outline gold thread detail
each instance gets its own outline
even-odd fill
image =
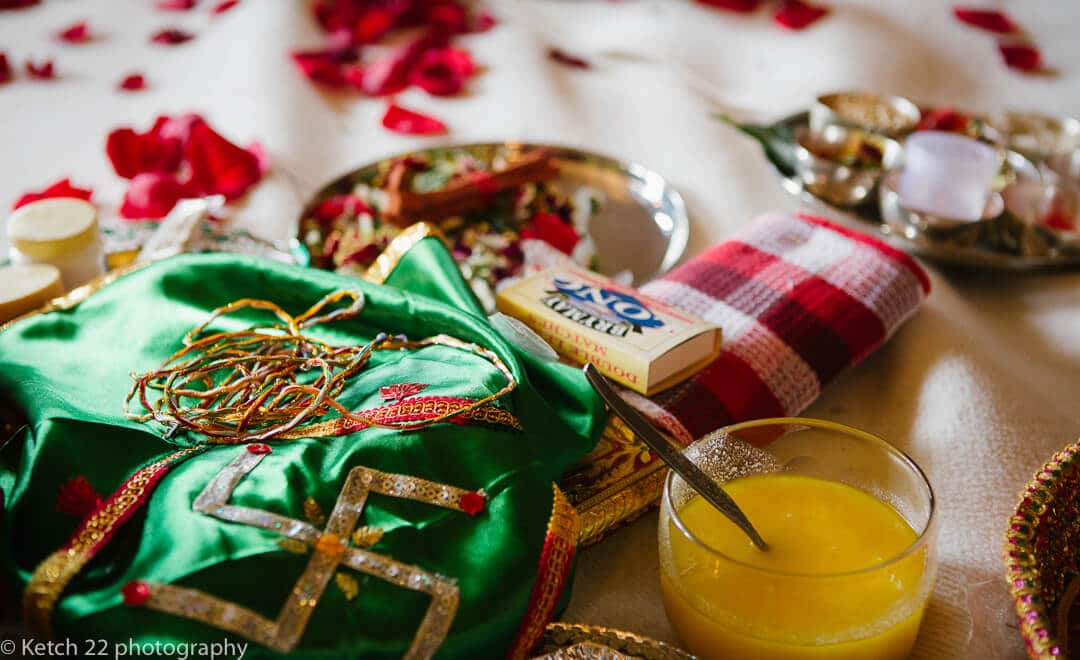
[[[363,275],[362,279],[374,283],[383,284],[397,266],[400,261],[408,252],[425,238],[430,237],[436,237],[446,244],[446,240],[437,228],[425,222],[418,222],[401,231],[379,255]]]

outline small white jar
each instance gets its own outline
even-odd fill
[[[56,267],[46,264],[33,264],[29,265],[13,265],[0,267],[0,324],[43,306],[49,300],[63,294],[59,271]]]
[[[21,207],[12,213],[7,224],[10,258],[13,264],[50,264],[59,270],[64,288],[69,290],[82,285],[105,272],[105,260],[95,206],[83,200],[71,198],[44,199]]]

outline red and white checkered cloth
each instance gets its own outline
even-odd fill
[[[724,425],[749,419],[794,415],[805,409],[844,368],[857,363],[883,344],[917,309],[931,289],[927,274],[911,257],[871,237],[814,217],[775,212],[757,217],[743,231],[641,289],[647,295],[721,326],[724,348],[716,360],[685,383],[648,399],[630,394],[629,400],[684,444]]]

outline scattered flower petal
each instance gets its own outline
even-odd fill
[[[398,133],[410,135],[435,135],[444,134],[448,131],[446,125],[439,119],[410,110],[400,106],[395,103],[389,103],[382,119],[382,125],[389,130]]]
[[[550,47],[547,53],[549,59],[569,67],[584,69],[591,69],[591,64],[584,58],[570,54],[558,48]]]
[[[151,42],[163,45],[176,45],[184,43],[194,38],[193,34],[174,28],[166,28],[152,35]]]
[[[981,9],[976,7],[956,6],[952,10],[956,18],[962,22],[974,27],[999,34],[1012,34],[1018,32],[1018,26],[1004,12],[988,9]]]
[[[416,40],[389,53],[365,67],[361,88],[364,93],[371,96],[383,96],[393,94],[403,90],[408,86],[411,74],[417,63],[428,49],[446,45],[446,37],[430,32]]]
[[[454,1],[431,3],[427,8],[427,13],[425,23],[431,28],[440,30],[448,34],[457,34],[467,32],[467,14],[465,8]]]
[[[28,74],[33,78],[41,80],[50,80],[56,78],[55,73],[53,60],[48,59],[40,62],[35,62],[32,60],[27,60],[25,64],[25,68]]]
[[[294,62],[304,75],[314,82],[330,87],[340,87],[346,84],[345,64],[355,60],[355,51],[351,48],[338,48],[334,49],[303,51],[293,51],[290,55]]]
[[[491,13],[487,11],[483,11],[475,15],[471,29],[472,32],[477,33],[485,32],[494,27],[497,23],[495,16]]]
[[[91,37],[87,22],[83,21],[72,25],[58,33],[57,37],[62,40],[69,43],[84,43],[89,41]]]
[[[123,78],[118,85],[118,88],[125,91],[136,91],[143,90],[146,85],[144,76],[141,74],[130,74]]]
[[[552,213],[541,212],[534,215],[520,233],[521,238],[542,240],[565,254],[571,254],[580,238],[571,223],[565,222],[559,216]]]
[[[200,194],[222,194],[230,201],[240,197],[262,178],[259,158],[251,152],[230,142],[212,129],[205,121],[197,121],[191,125],[189,138],[184,147],[184,157],[190,170],[189,186]]]
[[[1042,69],[1042,57],[1040,51],[1033,45],[1022,43],[1011,44],[1002,42],[999,46],[999,50],[1007,66],[1013,69],[1026,72],[1032,72]]]
[[[27,8],[39,4],[40,0],[0,0],[0,10],[11,10]]]
[[[222,0],[211,9],[211,15],[220,15],[234,8],[239,4],[239,0]]]
[[[83,519],[101,504],[102,497],[91,485],[83,475],[79,475],[61,484],[55,507],[56,511],[79,519]]]
[[[36,192],[26,193],[19,197],[11,209],[14,210],[22,206],[42,199],[59,198],[75,198],[89,201],[92,196],[92,190],[80,188],[73,186],[68,178],[64,178],[52,184],[43,190]]]
[[[358,18],[351,33],[343,31],[349,35],[355,44],[366,44],[376,42],[392,28],[399,14],[384,7],[376,7],[369,10]]]
[[[153,173],[172,172],[179,168],[181,161],[182,140],[164,135],[162,130],[169,118],[161,116],[147,133],[138,133],[129,128],[116,129],[109,133],[106,142],[106,152],[115,172],[121,177],[130,179],[142,173]]]
[[[158,9],[170,11],[184,11],[193,9],[197,5],[197,0],[159,0],[156,4]]]
[[[807,3],[802,0],[782,0],[782,3],[774,15],[774,21],[784,28],[795,31],[804,29],[829,14],[829,9]]]
[[[131,220],[150,220],[164,218],[180,199],[190,195],[188,189],[171,174],[156,172],[146,172],[137,175],[132,179],[119,210],[120,217]]]
[[[760,5],[760,0],[696,0],[697,3],[703,5],[718,9],[747,13],[754,11]]]
[[[462,90],[466,80],[475,70],[475,65],[467,51],[448,47],[442,48],[430,49],[423,54],[412,73],[412,82],[434,96],[447,96],[456,94]]]
[[[0,51],[0,84],[10,82],[13,78],[13,73],[9,62],[6,53]]]

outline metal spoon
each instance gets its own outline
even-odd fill
[[[658,455],[673,470],[686,481],[688,485],[743,531],[759,550],[768,550],[768,546],[732,498],[710,477],[693,463],[680,451],[674,447],[643,417],[620,396],[605,377],[591,364],[586,364],[583,369],[585,376],[598,394],[618,417]]]

